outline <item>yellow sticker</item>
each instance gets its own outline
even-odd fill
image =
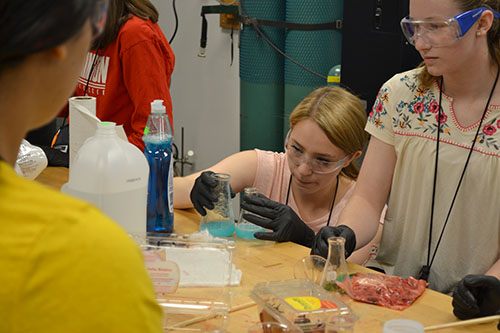
[[[284,300],[289,304],[295,309],[301,311],[313,311],[321,308],[321,303],[319,299],[315,297],[308,296],[305,296],[301,297],[289,297]]]
[[[328,76],[327,78],[327,82],[330,83],[340,83],[340,76]]]

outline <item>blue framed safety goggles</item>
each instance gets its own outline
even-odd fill
[[[410,44],[415,45],[416,36],[422,37],[425,42],[433,46],[445,46],[451,44],[465,35],[478,19],[484,11],[488,10],[491,11],[496,19],[500,18],[500,13],[487,7],[481,7],[467,11],[447,20],[412,20],[407,16],[401,20],[400,24],[403,32],[406,38]]]
[[[457,37],[460,38],[465,35],[472,26],[478,19],[484,11],[488,10],[492,12],[495,18],[500,18],[500,13],[487,7],[480,7],[475,9],[465,12],[454,17],[454,18],[458,23],[460,27],[460,35]]]

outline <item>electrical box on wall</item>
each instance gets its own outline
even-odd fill
[[[220,14],[220,27],[230,29],[238,29],[239,27],[238,28],[239,21],[236,14],[230,14]],[[219,0],[219,2],[229,4],[236,7],[238,6],[238,2],[235,0]]]

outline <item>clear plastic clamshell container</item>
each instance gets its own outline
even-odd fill
[[[229,322],[230,296],[230,285],[232,269],[232,251],[235,246],[234,241],[219,239],[203,240],[174,235],[162,237],[133,234],[132,237],[142,249],[147,269],[152,279],[158,301],[165,313],[164,326],[164,332],[224,332]]]
[[[279,322],[288,326],[293,331],[297,332],[320,333],[326,332],[349,331],[343,329],[349,326],[353,327],[356,317],[345,303],[324,289],[307,279],[296,279],[292,280],[276,281],[257,283],[249,295],[259,306],[259,314],[261,322]]]

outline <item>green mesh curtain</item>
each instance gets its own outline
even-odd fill
[[[326,77],[332,67],[341,63],[341,32],[336,30],[301,31],[291,30],[286,34],[285,45],[286,54],[305,66]],[[289,22],[310,24],[330,22],[343,19],[343,0],[286,0],[286,21]],[[284,135],[288,130],[289,126],[288,117],[298,103],[312,91],[318,87],[326,85],[326,80],[312,74],[288,60],[285,60],[284,127]]]
[[[249,26],[244,26],[240,36],[240,149],[244,150],[258,148],[268,150],[278,151],[282,149],[284,101],[284,58],[279,54],[261,38],[257,36],[256,30]],[[240,8],[245,15],[245,8],[248,15],[259,19],[285,21],[285,0],[244,0]],[[283,51],[285,45],[285,29],[270,27],[261,27],[269,39]]]

